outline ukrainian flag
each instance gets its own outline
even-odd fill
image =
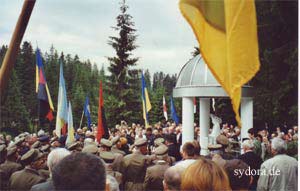
[[[257,31],[256,11],[255,6],[255,0],[180,0],[179,5],[182,14],[191,26],[196,37],[199,43],[201,54],[214,76],[222,86],[231,99],[233,109],[236,115],[236,119],[240,127],[241,125],[239,113],[239,108],[241,97],[241,87],[255,76],[260,67]]]
[[[149,124],[148,117],[148,113],[151,109],[151,105],[150,100],[149,98],[147,89],[146,84],[143,73],[142,74],[142,78],[141,76],[142,84],[142,96],[143,112],[143,117],[145,121],[145,127],[148,128]]]

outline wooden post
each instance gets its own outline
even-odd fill
[[[36,0],[24,0],[24,3],[16,25],[10,42],[9,47],[5,55],[0,71],[0,94],[2,95],[5,90],[6,86],[7,87],[10,75],[17,57],[17,54],[20,48],[20,45],[27,26],[29,21],[30,16],[34,6]]]

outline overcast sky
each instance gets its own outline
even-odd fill
[[[30,41],[35,49],[37,44],[41,48],[42,52],[49,51],[52,44],[59,52],[63,51],[65,54],[78,55],[81,60],[85,60],[90,59],[92,63],[96,63],[100,68],[103,63],[106,68],[108,64],[106,56],[113,56],[115,52],[107,43],[109,36],[117,35],[111,27],[116,25],[116,17],[119,13],[119,4],[120,0],[37,0],[24,36],[23,40]],[[149,69],[152,74],[157,71],[161,71],[172,74],[178,73],[183,65],[191,58],[191,54],[194,46],[197,46],[197,42],[191,29],[180,13],[178,6],[178,0],[127,0],[129,7],[128,13],[132,15],[138,37],[136,43],[140,47],[133,52],[134,56],[139,57],[138,67],[142,69]],[[23,2],[22,0],[1,0],[0,9],[0,44],[8,44],[18,18]]]

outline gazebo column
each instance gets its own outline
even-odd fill
[[[199,123],[200,125],[200,144],[201,150],[200,154],[203,155],[208,155],[209,153],[209,151],[207,147],[208,145],[209,128],[210,124],[210,99],[208,98],[201,98],[199,99],[200,109]]]
[[[194,108],[193,97],[183,97],[182,100],[182,130],[183,128],[182,135],[182,145],[183,145],[187,142],[193,141],[194,139]]]
[[[244,138],[249,138],[248,135],[248,130],[251,128],[253,128],[253,98],[242,98],[241,101],[241,120],[242,124],[241,133],[241,141]]]

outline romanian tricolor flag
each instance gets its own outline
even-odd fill
[[[149,98],[147,89],[146,84],[143,73],[142,74],[141,80],[142,82],[142,96],[143,112],[143,117],[145,121],[145,126],[147,129],[149,125],[148,114],[148,113],[151,109],[151,105],[150,100]]]
[[[68,114],[67,97],[64,77],[63,74],[63,66],[61,62],[60,65],[60,72],[59,83],[58,102],[57,110],[56,125],[56,133],[59,138],[62,135],[60,134],[66,135],[67,130]]]
[[[53,118],[53,113],[54,109],[50,94],[48,86],[46,80],[45,72],[44,71],[43,62],[40,53],[40,51],[37,47],[36,54],[36,90],[37,96],[40,102],[39,116],[41,118],[45,118],[52,122]]]
[[[109,134],[108,129],[106,123],[105,113],[104,108],[104,103],[103,94],[102,81],[100,81],[99,94],[99,99],[98,116],[97,134],[97,142],[100,143],[102,137],[103,138],[109,139]]]
[[[257,31],[257,26],[255,4],[254,0],[180,0],[179,5],[181,12],[191,26],[198,40],[202,56],[215,77],[230,97],[239,127],[241,125],[239,113],[239,108],[241,97],[241,87],[255,76],[260,67]]]

